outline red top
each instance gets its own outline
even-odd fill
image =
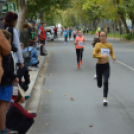
[[[84,47],[84,43],[83,45],[85,39],[82,35],[82,37],[77,36],[75,40],[77,41],[78,39],[78,43],[76,45],[76,49],[82,49]]]
[[[20,109],[19,110],[26,118],[31,119],[37,116],[38,115],[34,115],[27,112],[21,105],[17,103],[13,103],[12,106],[18,108],[16,109]]]
[[[46,39],[45,32],[44,28],[41,25],[39,29],[42,32],[39,34],[39,39],[45,40]],[[43,35],[41,36],[41,35]],[[42,36],[44,36],[42,37]]]
[[[57,32],[57,27],[53,29],[55,32],[56,34]]]

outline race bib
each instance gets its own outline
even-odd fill
[[[84,45],[82,41],[81,43],[79,40],[78,44],[79,46],[83,46]]]
[[[101,54],[104,55],[108,55],[109,58],[110,49],[109,51],[109,49],[101,48]]]
[[[13,84],[13,91],[12,95],[17,96],[18,96],[18,94],[19,88],[17,84]]]

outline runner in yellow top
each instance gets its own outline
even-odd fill
[[[106,106],[107,106],[108,102],[107,100],[108,92],[108,82],[110,74],[110,70],[109,59],[110,55],[113,59],[113,61],[114,63],[116,59],[115,58],[114,52],[113,50],[113,46],[109,43],[105,40],[107,40],[107,36],[106,32],[100,32],[100,40],[101,42],[96,44],[93,52],[93,58],[97,58],[98,59],[97,62],[96,67],[97,81],[98,87],[101,88],[102,86],[102,75],[104,78],[104,93],[103,98],[104,96],[103,105]]]

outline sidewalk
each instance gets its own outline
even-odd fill
[[[29,88],[25,94],[28,95],[30,95],[31,96],[33,89],[37,81],[39,74],[40,70],[43,65],[45,58],[44,56],[39,56],[39,63],[40,61],[39,66],[39,71],[29,71],[30,77],[31,84],[30,82],[29,87]],[[27,101],[22,105],[26,108],[28,101]]]

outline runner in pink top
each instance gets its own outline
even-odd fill
[[[82,60],[83,54],[83,50],[85,43],[85,39],[82,35],[82,31],[79,30],[78,32],[78,36],[76,37],[74,45],[75,44],[76,45],[76,49],[77,61],[78,68],[80,68],[80,63],[82,66],[83,62]]]

